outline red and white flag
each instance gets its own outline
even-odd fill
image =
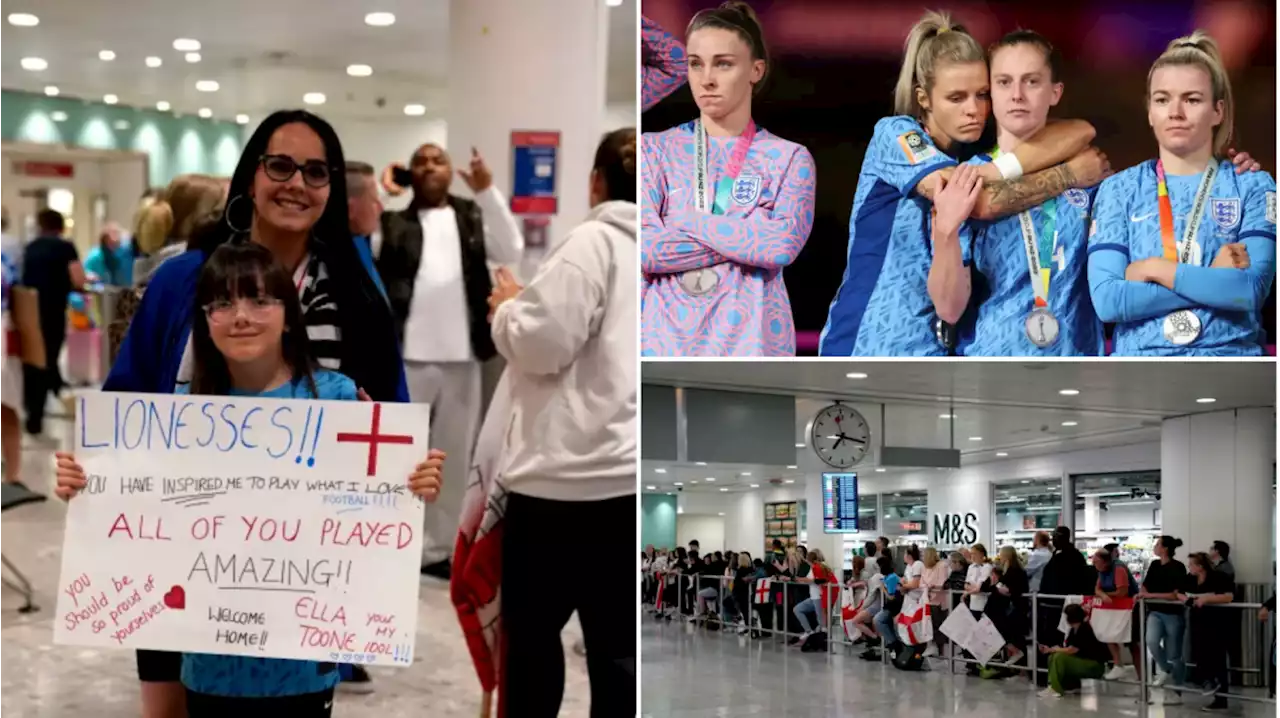
[[[913,646],[926,644],[933,640],[932,608],[929,604],[920,598],[909,594],[904,600],[903,608],[895,619],[898,636],[904,642]]]
[[[508,376],[504,373],[495,391],[474,448],[454,555],[450,591],[483,692],[482,715],[488,717],[494,691],[498,692],[498,717],[506,716],[501,689],[505,672],[500,594],[502,571],[502,539],[507,492],[497,476],[503,445],[504,431],[510,419],[511,397]]]
[[[753,602],[757,604],[765,604],[769,602],[770,589],[771,583],[771,579],[759,579],[755,582],[754,589],[754,597]]]
[[[1115,597],[1109,603],[1095,597],[1092,609],[1089,614],[1089,622],[1098,641],[1104,643],[1128,643],[1131,639],[1131,625],[1134,600],[1128,597],[1123,598]]]

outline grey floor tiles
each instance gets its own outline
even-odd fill
[[[647,718],[711,718],[720,716],[786,718],[1094,718],[1098,717],[1173,718],[1207,715],[1198,710],[1208,700],[1192,695],[1184,707],[1150,707],[1144,715],[1136,701],[1137,688],[1087,681],[1082,694],[1056,699],[1039,698],[1029,682],[1012,679],[990,681],[947,673],[944,663],[929,672],[903,672],[885,664],[864,662],[855,655],[804,654],[775,640],[752,640],[734,635],[696,631],[677,622],[660,624],[646,614],[641,624],[642,686],[642,714]],[[1243,704],[1231,708],[1227,715],[1254,718],[1277,715],[1275,705]]]

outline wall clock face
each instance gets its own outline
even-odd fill
[[[855,466],[864,459],[870,447],[870,428],[864,417],[856,410],[849,406],[841,404],[833,404],[821,410],[816,416],[811,428],[811,444],[820,459],[829,466],[840,469],[845,469]]]

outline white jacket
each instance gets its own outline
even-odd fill
[[[613,201],[598,204],[579,227],[549,255],[533,280],[517,297],[499,306],[492,323],[492,339],[507,362],[513,400],[501,461],[501,481],[511,492],[551,500],[592,501],[632,495],[636,492],[637,418],[637,245],[637,206],[631,202]]]

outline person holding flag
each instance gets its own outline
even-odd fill
[[[1266,172],[1232,173],[1232,160],[1223,157],[1233,130],[1234,105],[1230,83],[1214,40],[1200,30],[1173,41],[1152,66],[1147,81],[1148,118],[1159,147],[1158,158],[1136,165],[1103,183],[1096,198],[1089,241],[1088,281],[1094,305],[1102,321],[1115,322],[1115,355],[1176,356],[1261,356],[1266,335],[1260,314],[1275,277],[1276,199],[1274,178]]]

